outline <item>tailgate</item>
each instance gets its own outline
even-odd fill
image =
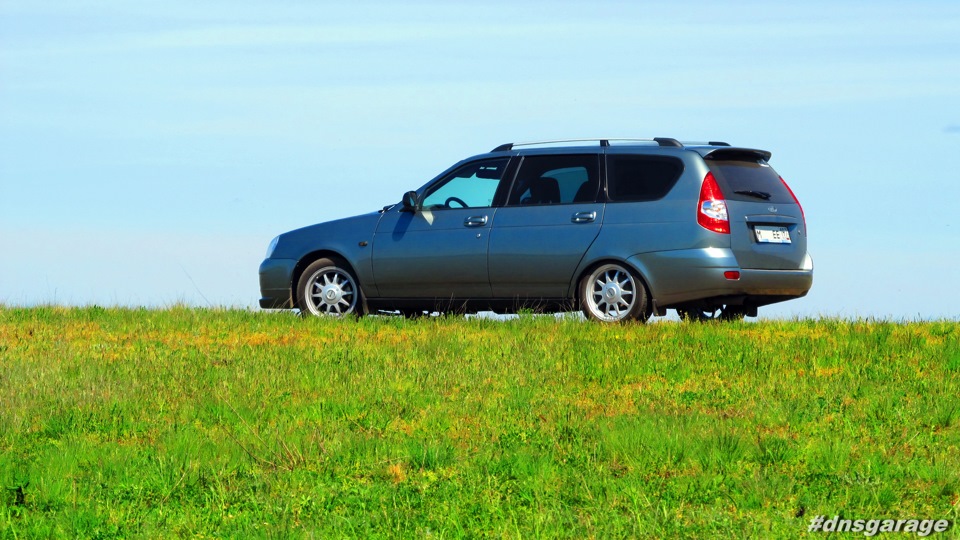
[[[710,155],[704,160],[716,179],[726,201],[731,233],[731,247],[742,269],[791,270],[801,269],[807,252],[806,228],[801,208],[786,185],[761,154],[743,153]]]

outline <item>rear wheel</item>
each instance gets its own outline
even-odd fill
[[[579,290],[582,311],[588,318],[604,322],[617,322],[640,319],[645,321],[647,314],[647,296],[645,287],[631,269],[617,263],[608,263],[597,267],[581,279]]]
[[[743,320],[746,315],[746,311],[741,306],[725,306],[714,308],[686,309],[678,309],[677,312],[681,320],[688,321],[702,322],[713,321],[738,321]]]
[[[303,315],[326,316],[363,315],[362,296],[358,282],[347,264],[341,258],[320,258],[305,269],[298,282],[297,289],[297,303]]]

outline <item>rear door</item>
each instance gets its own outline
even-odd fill
[[[600,189],[600,156],[596,153],[524,156],[505,207],[498,208],[490,236],[489,253],[489,272],[493,296],[499,298],[528,299],[566,297],[574,273],[585,253],[598,235],[603,218],[604,204],[598,201]]]
[[[731,247],[741,267],[745,269],[795,270],[800,268],[807,252],[807,237],[802,209],[785,183],[765,159],[768,155],[762,152],[733,149],[716,151],[705,157],[705,162],[716,179],[726,201],[731,231]]]

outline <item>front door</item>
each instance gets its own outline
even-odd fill
[[[373,240],[372,261],[374,278],[381,297],[449,299],[490,298],[491,292],[487,261],[489,234],[495,211],[494,204],[509,158],[498,158],[468,163],[426,187],[421,194],[421,208],[415,212],[403,211],[398,204],[381,218]]]

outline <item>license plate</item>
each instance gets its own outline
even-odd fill
[[[791,240],[788,229],[785,227],[773,226],[755,226],[754,229],[756,237],[758,243],[767,243],[790,244]]]

